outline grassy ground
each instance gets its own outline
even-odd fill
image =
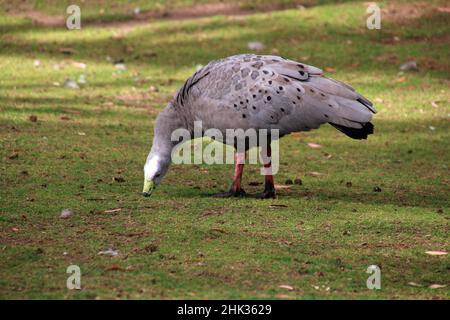
[[[158,21],[129,26],[85,27],[80,31],[68,31],[62,28],[36,27],[28,20],[3,12],[0,18],[0,298],[261,298],[323,299],[449,298],[449,288],[429,289],[432,284],[449,285],[449,257],[425,255],[428,250],[449,251],[449,115],[449,14],[444,12],[445,1],[381,3],[385,11],[380,32],[365,29],[365,5],[361,2],[319,3],[305,10],[297,9],[235,17],[220,16],[180,21]],[[302,178],[304,185],[280,189],[276,200],[234,199],[211,199],[208,194],[226,189],[231,179],[232,166],[173,166],[164,181],[151,198],[140,197],[144,162],[151,144],[153,121],[173,93],[198,66],[210,60],[247,51],[247,41],[258,40],[266,44],[265,53],[273,53],[325,68],[332,77],[348,82],[375,103],[379,112],[374,119],[376,133],[367,141],[353,141],[330,127],[281,139],[281,169],[275,180],[282,185],[286,179]],[[66,290],[66,268],[73,263],[82,269],[82,291]],[[366,289],[367,266],[375,264],[382,268],[382,290],[373,291]],[[256,166],[246,167],[244,187],[252,193],[263,187],[245,185],[262,179]],[[419,63],[420,72],[398,73],[398,65],[412,58]],[[84,74],[88,82],[79,89],[64,88],[65,79],[76,80]],[[117,257],[100,256],[97,252],[110,248],[120,251]],[[75,214],[67,220],[58,218],[63,208],[72,208]],[[124,60],[128,70],[118,71],[110,60]],[[324,146],[318,150],[307,147],[309,141]],[[293,290],[283,289],[280,285],[293,286]],[[109,213],[104,211],[118,208],[122,210]]]

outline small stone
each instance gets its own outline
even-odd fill
[[[302,185],[303,183],[301,179],[300,178],[296,178],[294,181],[294,184],[298,185]]]
[[[251,41],[253,42],[248,42],[247,47],[248,45],[248,49],[255,51],[260,51],[264,50],[265,46],[261,42],[257,41]]]
[[[116,69],[120,71],[125,71],[127,69],[125,64],[123,63],[116,63],[115,66]]]
[[[63,209],[60,215],[60,218],[65,219],[66,219],[72,216],[73,215],[73,211],[70,209]]]
[[[285,182],[286,185],[292,185],[293,183],[294,182],[290,179],[287,179]]]
[[[381,192],[382,191],[380,187],[377,186],[373,188],[373,191],[376,192]]]
[[[64,83],[64,87],[72,89],[78,89],[80,88],[77,82],[73,81],[74,80],[67,79]]]
[[[401,65],[400,68],[401,71],[419,71],[416,61],[410,61]]]

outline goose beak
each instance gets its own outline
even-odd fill
[[[143,192],[143,196],[148,197],[149,197],[155,188],[155,185],[153,181],[149,181],[145,180],[144,183]]]

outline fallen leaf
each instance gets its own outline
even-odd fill
[[[16,152],[12,152],[8,157],[9,159],[13,160],[18,158],[19,156],[20,155]]]
[[[119,255],[119,252],[117,250],[109,249],[107,250],[98,252],[98,255],[102,255],[117,256]]]
[[[322,145],[314,143],[308,143],[307,145],[312,148],[322,148]]]
[[[84,63],[78,62],[77,61],[69,60],[68,63],[72,66],[76,67],[77,68],[84,69],[88,66]]]
[[[117,209],[112,209],[101,211],[101,213],[113,213],[118,212],[122,210],[122,208],[115,208]]]
[[[436,256],[447,255],[448,253],[444,251],[426,251],[425,253],[429,255]]]
[[[273,204],[268,206],[270,207],[268,208],[286,208],[289,206],[282,204]]]
[[[332,73],[336,71],[337,70],[331,67],[325,67],[325,71],[328,72]]]
[[[279,288],[285,289],[291,291],[295,290],[294,289],[292,286],[288,285],[280,285]]]
[[[308,172],[307,175],[316,177],[324,175],[323,173],[312,171],[314,172]]]
[[[437,284],[433,284],[428,287],[431,289],[436,289],[443,288],[447,287],[447,285]]]
[[[408,285],[415,287],[421,287],[423,286],[414,282],[408,282]]]
[[[288,185],[283,185],[275,184],[275,188],[278,189],[289,189],[292,187]]]
[[[289,134],[292,136],[297,137],[303,136],[303,133],[299,132],[293,132]]]
[[[403,76],[401,77],[400,77],[394,80],[395,83],[400,83],[405,81],[407,79],[405,78],[407,77]]]

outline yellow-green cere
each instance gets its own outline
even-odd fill
[[[154,183],[153,181],[149,181],[145,180],[144,183],[143,192],[144,196],[150,196],[155,187]]]

